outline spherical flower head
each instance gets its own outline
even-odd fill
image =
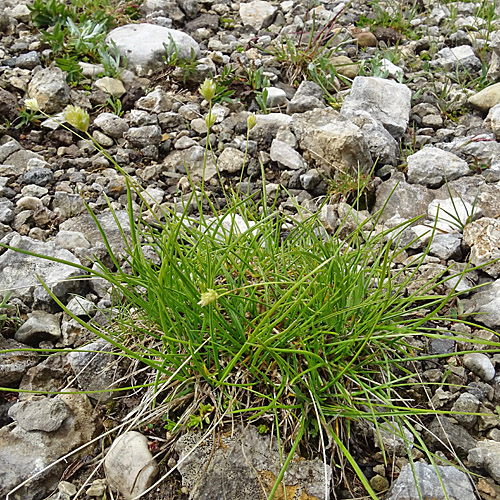
[[[215,95],[216,91],[216,84],[214,80],[206,78],[201,86],[200,85],[199,91],[200,93],[206,101],[211,102]]]
[[[251,113],[247,118],[247,126],[248,130],[250,130],[254,128],[257,122],[255,113]]]
[[[199,305],[203,307],[209,304],[216,302],[219,297],[219,296],[216,290],[212,289],[207,289],[207,291],[203,293],[201,293],[201,298],[197,305]]]
[[[79,106],[68,105],[63,112],[63,116],[66,121],[72,126],[77,129],[83,132],[87,132],[89,125],[89,114]]]
[[[27,109],[31,111],[36,112],[40,111],[40,107],[37,99],[35,98],[29,98],[31,99],[27,99],[24,101],[24,105],[25,109]]]

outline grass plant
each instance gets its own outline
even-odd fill
[[[51,297],[75,321],[112,345],[118,355],[133,360],[144,375],[139,382],[114,389],[144,391],[144,401],[129,425],[166,425],[171,434],[198,427],[201,441],[209,434],[237,421],[256,424],[278,436],[284,464],[274,486],[266,493],[273,498],[296,451],[307,457],[319,454],[335,470],[336,479],[357,494],[362,491],[377,499],[352,450],[352,426],[362,421],[374,436],[386,464],[390,461],[381,437],[388,432],[402,440],[412,461],[412,447],[422,450],[433,465],[436,461],[419,430],[429,418],[449,411],[435,409],[425,397],[431,387],[419,377],[420,363],[448,355],[429,354],[420,346],[435,338],[471,341],[448,333],[446,325],[458,320],[447,314],[449,304],[460,295],[444,285],[458,275],[446,268],[430,279],[419,275],[429,249],[405,264],[397,264],[408,247],[401,244],[402,233],[415,219],[393,228],[380,230],[378,214],[346,231],[347,216],[334,234],[327,235],[317,214],[302,213],[299,219],[282,215],[263,189],[261,202],[234,192],[223,211],[216,210],[206,190],[193,182],[191,196],[185,206],[197,205],[197,214],[151,206],[138,185],[115,164],[127,180],[129,229],[115,220],[123,236],[123,253],[114,252],[96,216],[90,211],[105,243],[112,266],[96,258],[93,267],[64,262],[82,271],[81,279],[100,279],[107,284],[112,302],[109,327],[101,327],[72,314],[56,296]],[[68,107],[64,119],[90,141],[88,114],[76,107]],[[210,103],[216,92],[216,83],[208,81],[200,89]],[[484,341],[488,350],[498,351],[497,343]],[[142,205],[138,212],[133,210],[133,194]],[[450,448],[449,462],[459,465]],[[30,109],[38,111],[34,102],[29,103]],[[156,219],[142,217],[146,211]],[[38,256],[60,263],[60,259]],[[202,208],[208,204],[210,214]]]

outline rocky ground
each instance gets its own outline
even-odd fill
[[[327,231],[334,232],[358,186],[358,175],[368,183],[362,202],[371,213],[384,208],[379,223],[390,227],[420,214],[425,217],[404,236],[413,243],[404,255],[409,258],[425,249],[428,228],[436,224],[437,232],[420,273],[432,278],[450,266],[485,265],[458,285],[462,291],[489,282],[461,300],[462,313],[482,313],[475,318],[488,329],[455,324],[456,335],[470,335],[491,342],[485,352],[454,356],[455,351],[468,349],[461,342],[436,339],[427,346],[430,354],[445,355],[423,365],[421,376],[431,383],[433,407],[472,414],[431,419],[426,441],[438,458],[447,456],[438,438],[444,436],[463,464],[478,477],[443,465],[441,475],[451,499],[500,498],[500,377],[495,374],[500,358],[496,351],[500,321],[500,232],[500,82],[500,6],[489,2],[380,1],[324,2],[309,6],[300,0],[235,2],[145,0],[138,10],[140,22],[115,28],[107,37],[127,59],[127,68],[114,78],[98,76],[103,68],[82,62],[83,80],[69,87],[66,73],[52,64],[51,49],[33,25],[27,5],[13,0],[0,0],[0,242],[24,250],[87,265],[95,255],[104,258],[106,249],[84,202],[93,210],[116,251],[123,243],[106,199],[125,228],[128,223],[125,179],[104,156],[64,127],[61,113],[69,103],[91,113],[90,133],[125,172],[144,188],[152,203],[173,209],[189,198],[191,188],[186,169],[196,183],[204,182],[216,205],[225,206],[224,189],[239,183],[251,194],[264,188],[269,197],[277,196],[277,209],[293,216],[301,206],[313,212],[321,207],[321,219]],[[90,341],[86,349],[106,350],[106,345],[60,309],[37,280],[38,274],[74,315],[101,321],[110,303],[107,290],[95,283],[66,280],[76,272],[54,260],[45,260],[3,249],[0,258],[0,296],[13,289],[0,338],[0,386],[9,390],[0,393],[0,493],[11,499],[74,498],[81,486],[78,498],[131,498],[145,489],[159,473],[152,454],[166,438],[150,428],[131,429],[120,438],[100,469],[101,447],[111,443],[97,437],[121,421],[108,404],[113,393],[92,395],[72,394],[31,397],[20,391],[55,391],[74,386],[87,391],[106,389],[128,369],[113,364],[111,355],[74,351]],[[262,470],[279,470],[275,449],[252,428],[225,441],[224,449],[241,451],[212,453],[212,443],[201,445],[190,462],[161,484],[144,498],[262,498],[262,491],[241,464],[253,453],[266,463]],[[392,500],[418,497],[403,445],[386,436],[385,448],[392,448],[395,458],[390,468],[382,465],[380,453],[359,457],[372,487]],[[289,471],[289,483],[300,485],[287,495],[291,498],[325,498],[322,463],[316,459]],[[422,459],[415,469],[425,497],[444,498],[435,470]],[[218,76],[218,98],[211,109],[216,120],[207,139],[208,103],[196,90],[206,77]],[[174,454],[160,464],[162,475],[190,450],[190,435],[177,442]],[[35,98],[49,118],[26,110],[24,99]],[[214,464],[201,485],[196,483],[209,456]],[[203,164],[208,139],[218,160]],[[63,356],[43,356],[43,349],[73,349]],[[134,396],[119,405],[123,415],[134,408]],[[347,498],[354,496],[342,484],[331,495]],[[247,119],[256,112],[256,124],[247,140]],[[83,453],[63,457],[82,446]],[[83,446],[96,437],[93,447]],[[39,348],[41,353],[21,349]]]

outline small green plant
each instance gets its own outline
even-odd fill
[[[43,115],[39,114],[38,103],[33,99],[26,99],[23,107],[21,107],[19,111],[19,115],[9,126],[19,129],[31,123],[38,121]]]
[[[172,38],[171,36],[169,44],[163,44],[166,54],[162,57],[168,67],[172,70],[179,67],[182,71],[182,80],[185,84],[192,76],[197,74],[197,68],[198,64],[193,47],[191,49],[189,58],[182,58],[179,54],[179,49]]]
[[[106,103],[112,111],[112,113],[120,117],[125,113],[122,109],[122,103],[120,99],[116,97],[110,96],[107,99]]]
[[[205,404],[201,403],[200,408],[198,414],[191,414],[189,418],[189,422],[187,424],[187,428],[198,428],[203,429],[204,424],[210,424],[209,414],[215,409],[209,404]]]

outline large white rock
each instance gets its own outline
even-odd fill
[[[107,456],[104,463],[104,467],[107,479],[110,485],[121,493],[127,500],[131,499],[144,492],[154,481],[158,473],[158,466],[151,452],[149,451],[147,438],[138,432],[134,431],[130,431],[117,438]]]
[[[178,51],[178,59],[190,59],[192,49],[197,59],[200,55],[200,49],[198,43],[190,36],[180,31],[153,24],[144,23],[127,25],[116,28],[109,33],[106,39],[108,45],[115,43],[121,56],[127,57],[128,68],[140,76],[145,75],[150,71],[156,71],[162,69],[165,63],[163,58],[166,54],[165,46],[175,45]]]
[[[471,173],[467,162],[463,160],[454,154],[432,146],[426,147],[407,158],[408,168],[408,182],[415,184],[422,184],[432,188],[438,187],[446,181],[450,181]]]
[[[381,123],[394,138],[399,139],[404,133],[408,124],[409,120],[411,105],[411,91],[406,85],[382,78],[374,77],[365,77],[359,76],[354,79],[350,93],[344,100],[341,110],[341,114],[351,119],[351,113],[361,110],[368,112],[371,116]]]

